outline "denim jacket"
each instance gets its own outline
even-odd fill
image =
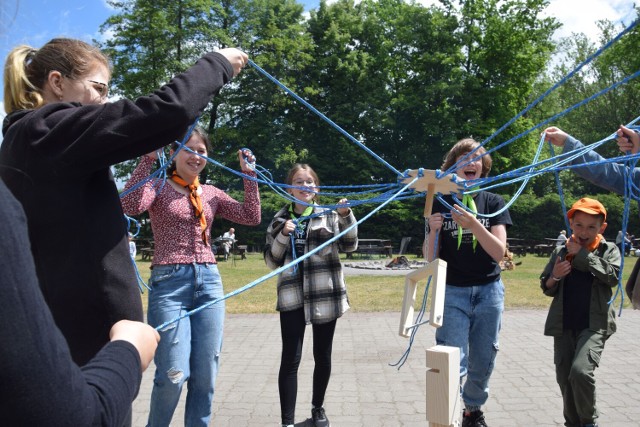
[[[622,195],[624,194],[625,180],[624,174],[627,167],[619,163],[605,162],[572,169],[581,177],[605,189]],[[576,165],[584,163],[601,161],[605,159],[594,151],[588,151],[587,153],[573,160],[571,164]],[[572,136],[568,136],[563,147],[563,154],[583,148],[583,144]],[[631,178],[634,183],[640,184],[640,168],[634,168],[631,172]]]
[[[603,334],[610,335],[616,331],[614,306],[610,303],[613,293],[612,289],[617,286],[621,260],[619,251],[616,245],[603,239],[596,250],[592,252],[582,249],[577,253],[572,262],[572,270],[589,271],[593,276],[591,292],[589,323],[589,329]],[[551,288],[547,288],[545,284],[552,271],[558,256],[563,257],[567,254],[566,246],[562,246],[555,249],[551,256],[549,261],[540,277],[540,284],[545,295],[553,297],[546,320],[544,334],[550,336],[562,336],[563,326],[563,294],[564,278]]]

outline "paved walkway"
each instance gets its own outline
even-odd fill
[[[399,312],[363,313],[348,312],[338,323],[334,345],[333,371],[324,408],[334,427],[373,427],[426,426],[425,407],[425,350],[434,344],[434,330],[426,324],[420,329],[408,361],[399,371],[387,364],[397,360],[405,350],[408,340],[398,336]],[[490,427],[559,426],[563,424],[561,400],[552,362],[552,339],[542,334],[546,310],[512,310],[505,312],[498,359],[491,383],[491,395],[484,410]],[[214,415],[211,425],[218,427],[280,426],[277,378],[280,353],[279,321],[276,314],[262,315],[226,315],[225,340],[213,409]],[[607,343],[600,368],[596,371],[601,425],[607,427],[640,426],[640,376],[638,346],[640,339],[640,311],[626,310],[618,320],[618,331]],[[302,426],[310,413],[310,395],[313,362],[309,327],[299,377],[298,405],[296,415],[297,426]],[[144,375],[142,387],[134,406],[134,426],[145,426],[154,369],[152,365]],[[174,416],[173,426],[183,426],[184,396],[187,390],[183,390],[182,400]]]

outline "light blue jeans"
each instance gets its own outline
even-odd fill
[[[148,423],[150,427],[169,426],[174,412],[179,400],[183,384],[187,381],[187,391],[184,426],[209,426],[216,377],[223,338],[223,328],[225,312],[225,303],[221,301],[166,327],[159,331],[161,338],[154,360],[156,367]],[[156,327],[202,305],[223,296],[223,288],[217,265],[213,264],[174,264],[154,266],[149,283],[151,288],[149,295],[148,322],[151,326]]]
[[[460,348],[460,371],[461,381],[466,374],[467,378],[462,388],[462,398],[466,408],[471,411],[479,409],[487,401],[489,388],[488,384],[495,364],[495,360],[499,347],[498,337],[501,326],[501,320],[504,307],[504,285],[499,278],[497,281],[482,285],[468,287],[446,286],[443,325],[436,330],[436,344]]]

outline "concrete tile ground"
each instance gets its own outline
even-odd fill
[[[423,427],[427,425],[425,414],[425,350],[434,345],[434,330],[427,324],[420,329],[407,362],[399,371],[388,364],[398,360],[407,347],[408,340],[398,336],[399,312],[361,313],[348,312],[338,323],[334,344],[333,371],[326,398],[325,407],[333,427]],[[500,351],[491,383],[491,394],[484,411],[490,427],[559,426],[563,424],[561,399],[555,379],[552,358],[552,338],[543,336],[543,327],[546,314],[545,310],[509,310],[505,312],[500,342]],[[263,315],[227,315],[224,347],[213,407],[214,416],[211,425],[218,427],[280,426],[277,380],[280,354],[279,318],[275,313]],[[618,320],[618,331],[607,343],[597,375],[598,402],[601,425],[607,427],[640,426],[640,377],[638,347],[640,340],[640,311],[626,310]],[[313,363],[310,328],[308,328],[300,371],[296,426],[303,426],[306,418],[310,416],[310,400]],[[139,395],[134,404],[134,426],[145,426],[155,367],[151,366],[145,374]],[[172,426],[183,426],[185,391],[174,417]]]

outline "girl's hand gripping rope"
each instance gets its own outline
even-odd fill
[[[345,217],[350,214],[350,209],[347,205],[346,207],[338,207],[336,210],[339,215],[343,217]],[[338,205],[339,206],[348,204],[348,199],[344,198],[343,198],[339,200]]]
[[[297,225],[293,222],[294,221],[290,219],[288,220],[287,220],[282,228],[281,233],[285,236],[289,236],[295,230],[296,226]]]
[[[256,158],[253,154],[251,150],[247,148],[243,148],[238,151],[238,155],[240,162],[241,170],[246,173],[246,172],[255,171],[256,163]]]

